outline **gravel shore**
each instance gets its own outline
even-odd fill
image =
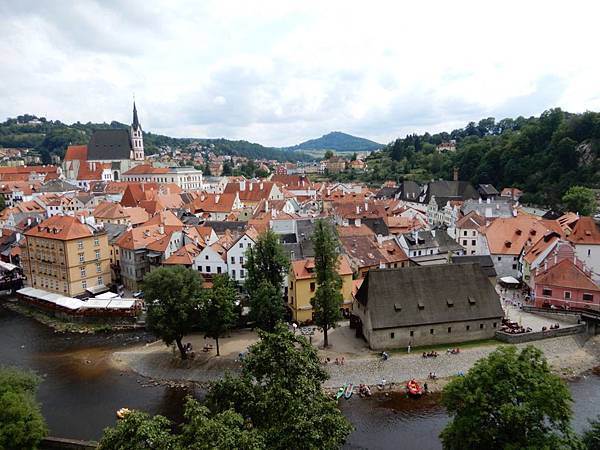
[[[498,346],[492,345],[463,349],[459,354],[453,355],[440,352],[437,358],[422,358],[421,353],[393,353],[386,362],[372,355],[346,359],[344,365],[327,364],[327,369],[331,377],[324,384],[324,388],[329,389],[338,387],[346,383],[376,385],[384,378],[388,384],[401,384],[412,378],[425,381],[430,372],[435,372],[441,380],[456,375],[459,371],[467,372],[477,360],[485,357]],[[239,372],[239,364],[235,360],[214,358],[202,361],[176,362],[170,353],[158,344],[154,349],[150,346],[134,348],[113,353],[112,361],[121,370],[130,369],[143,376],[157,380],[183,380],[204,383],[220,379],[226,372],[235,373]],[[529,344],[520,344],[516,347],[533,345],[543,351],[555,372],[564,377],[574,376],[600,365],[600,335],[587,340],[581,335],[542,340]],[[443,381],[436,383],[429,383],[433,389],[442,385]]]

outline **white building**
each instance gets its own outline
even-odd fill
[[[245,264],[246,260],[246,254],[247,250],[256,244],[255,239],[256,237],[254,233],[246,232],[228,249],[227,254],[228,271],[231,278],[237,282],[244,283],[246,276]],[[253,238],[250,234],[252,234]]]
[[[203,183],[202,172],[192,167],[154,167],[148,164],[144,164],[135,167],[122,174],[122,180],[132,182],[174,183],[184,190],[198,190],[202,189]]]

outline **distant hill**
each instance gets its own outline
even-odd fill
[[[354,136],[341,132],[335,131],[322,136],[320,138],[309,140],[295,146],[288,148],[291,150],[334,150],[342,152],[347,151],[370,151],[382,148],[383,145],[367,139]]]
[[[10,118],[0,124],[0,147],[28,148],[37,151],[41,156],[44,163],[50,163],[52,154],[63,157],[68,144],[87,144],[94,130],[111,128],[116,129],[128,129],[128,125],[114,121],[109,124],[105,123],[82,123],[78,122],[70,125],[59,122],[27,114],[14,118]],[[143,131],[145,152],[149,155],[158,152],[160,147],[167,146],[184,150],[189,144],[198,143],[212,146],[211,151],[218,155],[242,156],[253,160],[264,159],[283,161],[294,161],[311,159],[308,155],[294,151],[268,147],[245,141],[234,141],[225,139],[177,138],[151,133]]]

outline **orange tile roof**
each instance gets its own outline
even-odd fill
[[[581,216],[577,222],[572,232],[568,237],[569,241],[576,245],[600,245],[600,232],[598,223],[591,217],[587,216]]]
[[[524,256],[524,260],[530,264],[534,262],[537,257],[538,257],[549,247],[553,245],[560,239],[560,235],[556,234],[555,232],[549,231],[533,245],[529,246],[525,252]]]
[[[316,273],[313,271],[309,271],[309,269],[314,268],[314,258],[307,258],[307,259],[292,261],[291,265],[294,272],[295,278],[296,280],[301,279],[310,279],[316,277]],[[338,269],[339,276],[352,275],[352,270],[346,256],[342,255],[340,258],[340,263]]]
[[[564,259],[542,272],[537,274],[535,281],[536,285],[558,286],[566,288],[579,289],[589,291],[600,291],[600,287],[594,283],[588,274],[587,274],[570,259]]]
[[[89,226],[80,222],[76,217],[56,215],[44,221],[26,232],[25,235],[31,237],[37,237],[61,240],[70,240],[93,236],[93,233]]]
[[[560,234],[560,228],[555,221],[551,221],[541,220],[535,217],[526,215],[520,215],[516,217],[505,218],[503,217],[497,218],[483,230],[487,240],[489,249],[491,254],[495,254],[518,255],[526,244],[535,242],[546,233],[557,228]]]
[[[140,207],[124,207],[124,211],[128,218],[128,222],[133,226],[139,225],[145,223],[150,217],[147,211]]]
[[[111,169],[111,163],[102,163],[94,162],[92,163],[82,163],[79,168],[77,176],[77,180],[91,180],[98,181],[102,180],[102,173],[104,169]]]
[[[340,237],[355,236],[370,236],[374,238],[375,232],[367,226],[363,224],[359,227],[353,225],[347,226],[338,226],[337,229],[338,234]]]
[[[200,255],[201,249],[193,244],[187,244],[173,253],[172,253],[170,257],[165,260],[163,264],[170,265],[172,264],[177,265],[192,265],[196,256]]]
[[[128,217],[125,212],[124,208],[121,204],[113,202],[106,201],[98,204],[98,205],[93,212],[93,216],[98,219],[113,220],[120,219],[124,219]]]
[[[268,199],[273,188],[274,183],[267,181],[253,182],[249,181],[245,181],[245,189],[241,191],[241,183],[228,183],[224,189],[224,193],[229,194],[238,192],[241,202],[258,202],[262,199]]]
[[[175,227],[179,227],[183,228],[184,225],[182,221],[175,216],[171,211],[167,210],[163,210],[158,212],[151,218],[147,221],[145,225],[161,225]]]
[[[148,174],[165,174],[170,172],[170,168],[154,167],[149,164],[143,164],[134,167],[127,171],[122,174],[125,175]]]
[[[87,145],[69,145],[67,148],[64,159],[64,161],[71,161],[76,160],[83,161],[87,161],[87,152],[88,150]]]
[[[236,197],[236,193],[226,193],[220,194],[204,193],[200,193],[192,202],[189,206],[193,213],[205,212],[214,213],[227,213],[232,212]]]
[[[129,250],[135,250],[147,248],[152,243],[162,239],[165,237],[165,233],[160,233],[159,225],[152,225],[148,226],[141,226],[130,230],[122,234],[114,244]]]
[[[472,211],[457,221],[455,227],[462,229],[473,229],[477,230],[484,226],[485,226],[485,218],[480,215],[475,211]]]

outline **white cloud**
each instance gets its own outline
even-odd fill
[[[485,117],[527,116],[557,105],[573,112],[600,109],[600,93],[597,83],[600,67],[596,54],[596,21],[600,8],[593,2],[499,2],[439,1],[411,2],[315,1],[291,2],[268,0],[258,2],[238,1],[70,1],[45,2],[0,0],[0,54],[4,55],[0,81],[0,118],[28,112],[64,121],[129,121],[131,96],[135,93],[144,129],[177,136],[220,137],[246,139],[270,145],[289,145],[337,129],[385,142],[410,132],[439,131]]]

